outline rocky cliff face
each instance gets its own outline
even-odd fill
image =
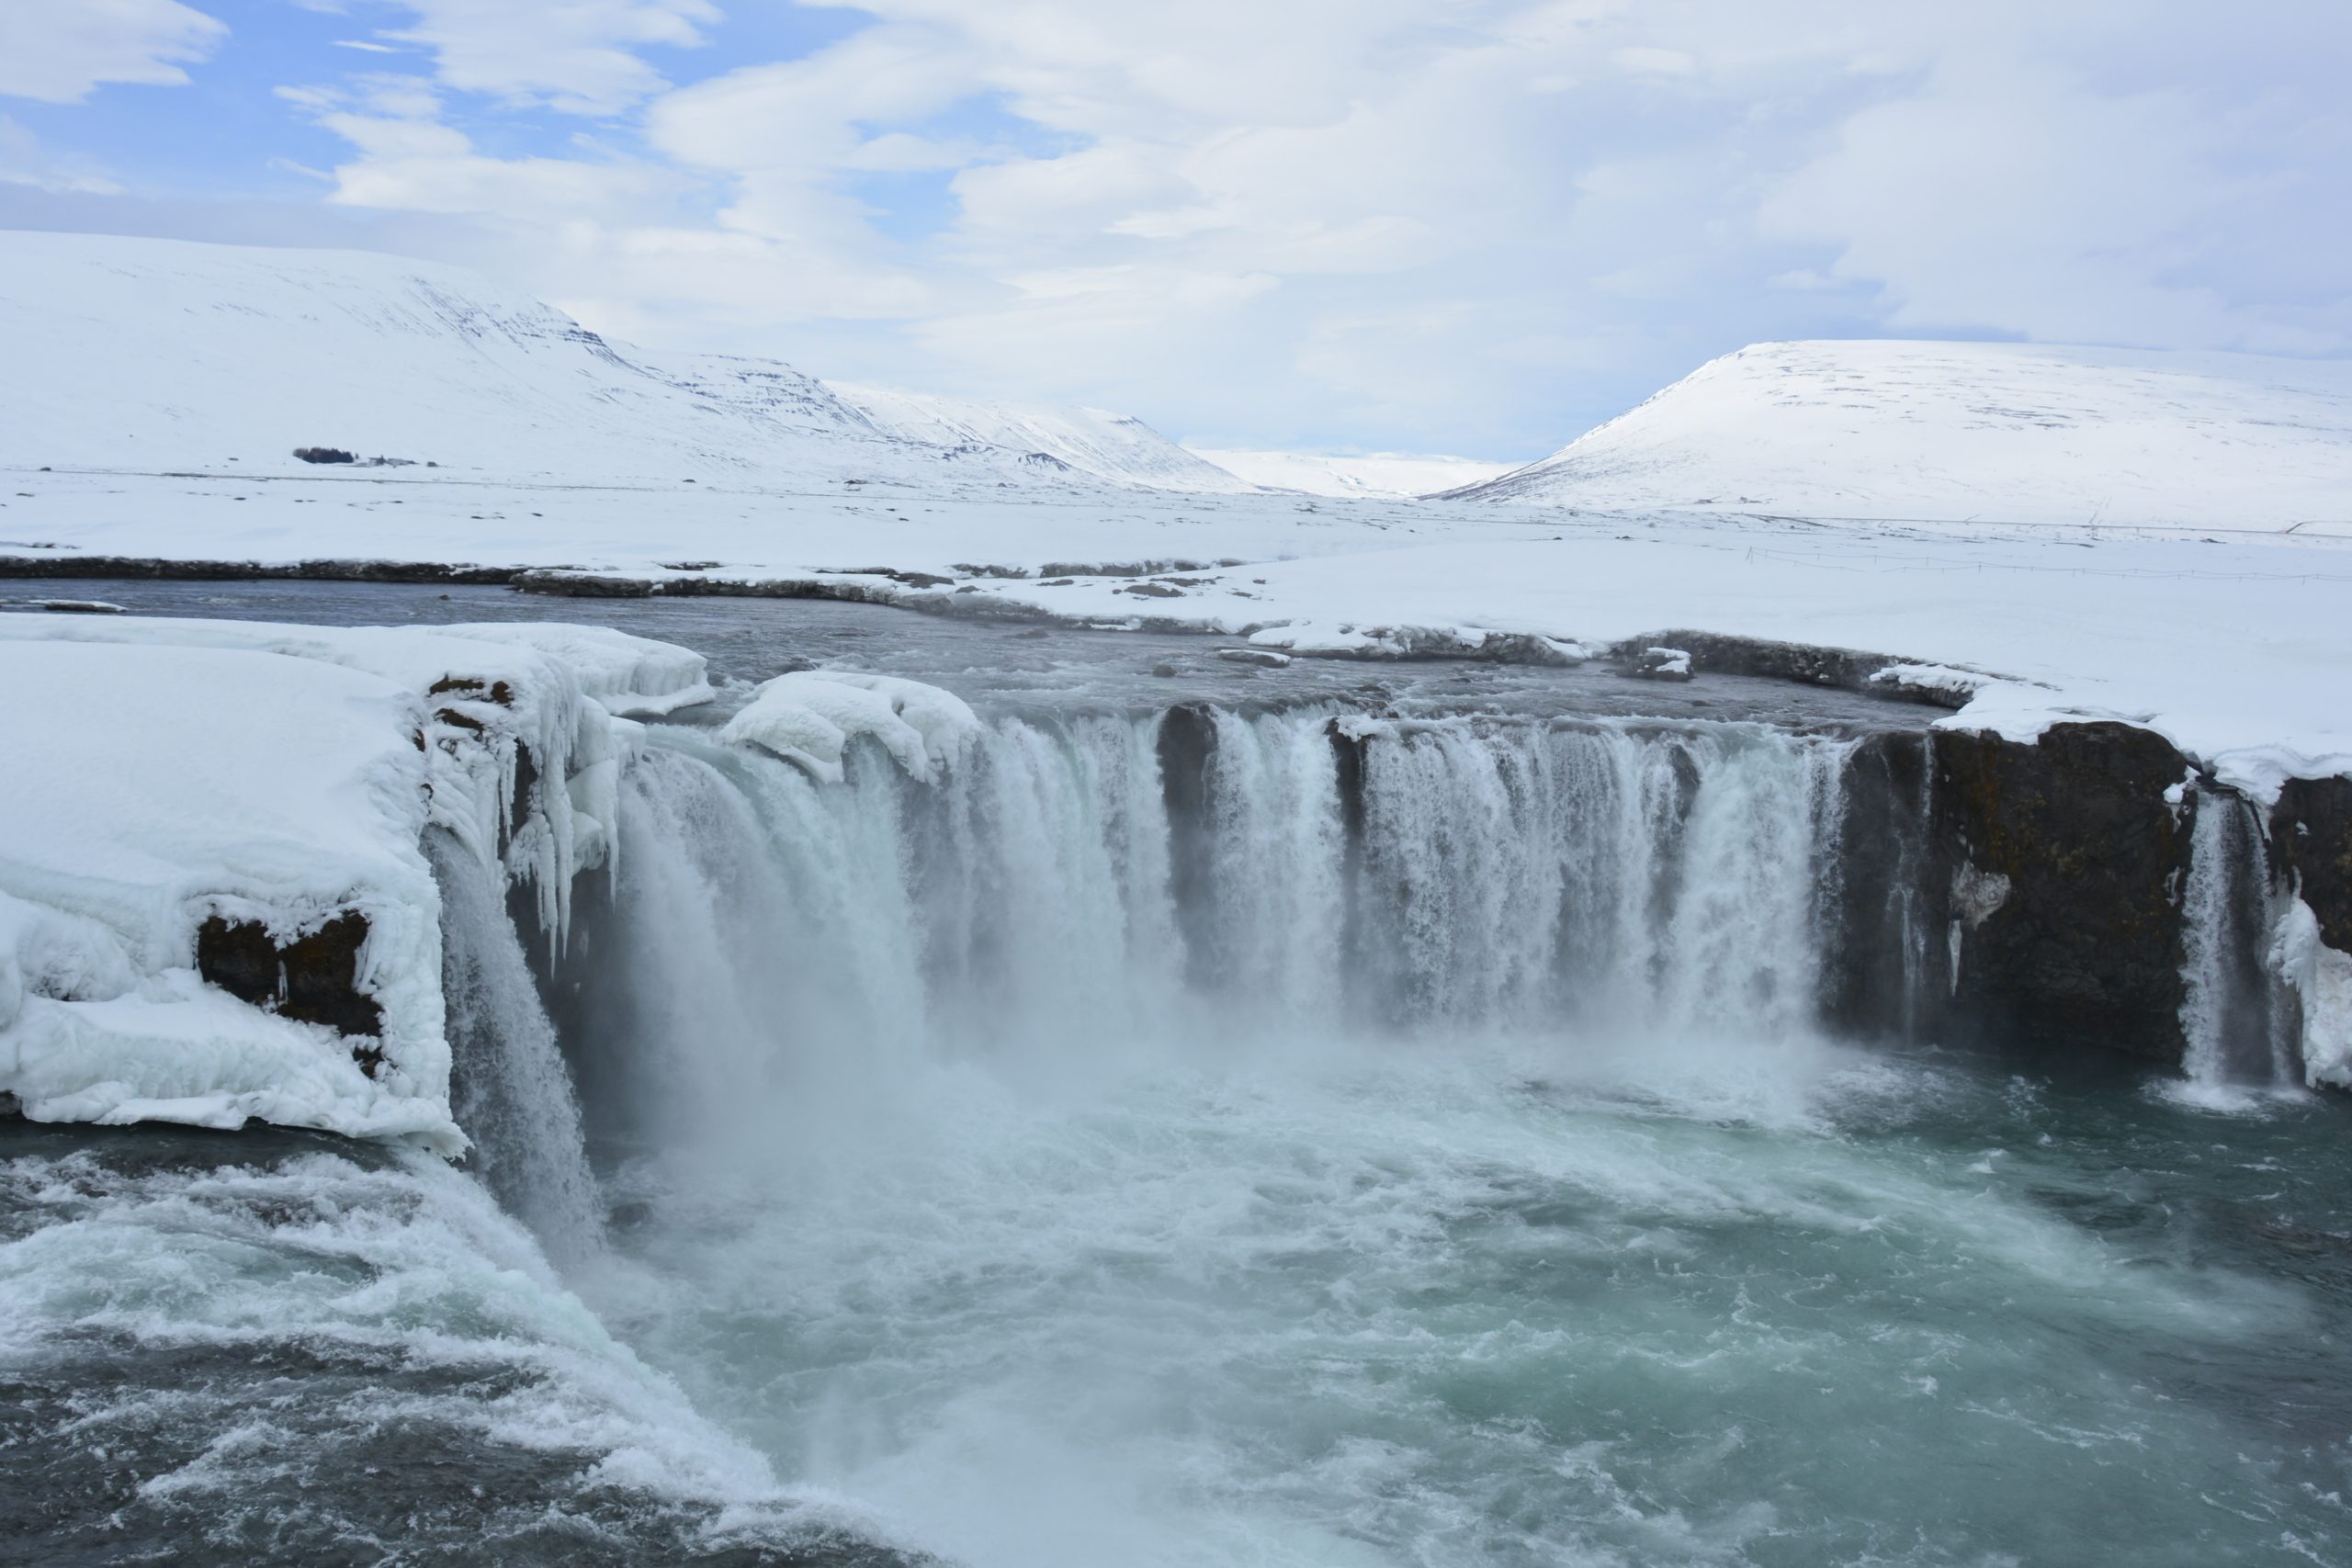
[[[2270,858],[2275,868],[2293,879],[2299,895],[2316,918],[2322,941],[2338,952],[2352,953],[2352,777],[2288,780],[2269,818]]]
[[[1863,1038],[1928,1038],[2052,1054],[2109,1050],[2181,1066],[2191,1046],[2183,1020],[2192,962],[2206,964],[2233,1015],[2216,1025],[2235,1056],[2259,1056],[2275,1020],[2293,1055],[2345,1021],[2314,1016],[2329,1003],[2306,973],[2341,973],[2352,955],[2352,779],[2290,780],[2266,817],[2249,801],[2198,774],[2191,761],[2154,732],[2111,722],[2056,726],[2030,744],[1964,730],[1871,737],[1851,762],[1822,1006],[1826,1021],[1841,1032]],[[2192,953],[2190,883],[2199,813],[2242,814],[2210,843],[2240,846],[2227,864],[2206,871],[2236,914]],[[2310,910],[2320,951],[2297,956],[2285,946],[2280,914],[2298,897]]]
[[[2167,741],[2147,730],[2113,723],[2055,726],[2031,745],[1988,734],[1940,731],[1933,737],[1928,900],[1940,904],[1948,1032],[1959,1037],[2012,1041],[2039,1051],[2104,1047],[2177,1065],[2184,1055],[2181,888],[2188,874],[2190,840],[2185,811],[2165,796],[2189,772],[2188,762]]]

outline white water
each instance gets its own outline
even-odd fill
[[[1154,719],[1098,716],[1055,726],[1001,719],[963,768],[936,788],[909,783],[873,753],[838,787],[687,730],[664,730],[626,786],[615,983],[634,1097],[669,1101],[686,1125],[743,1109],[743,1088],[825,1080],[854,1097],[929,1063],[994,1050],[1020,1055],[1136,1040],[1195,1043],[1308,1032],[1544,1029],[1562,1015],[1785,1038],[1812,1021],[1843,747],[1741,725],[1678,731],[1454,721],[1378,728],[1366,747],[1360,836],[1351,840],[1329,715],[1218,716],[1199,821],[1170,820]]]
[[[2251,1089],[2292,1089],[2298,1082],[2294,1045],[2273,992],[2276,983],[2264,958],[2274,943],[2263,915],[2268,902],[2268,877],[2259,829],[2251,810],[2233,794],[2199,791],[2196,798],[2188,872],[2182,888],[2183,995],[2180,1016],[2185,1041],[2186,1093],[2210,1100],[2226,1100]]]
[[[554,1027],[542,1006],[528,962],[505,904],[503,868],[485,864],[451,836],[435,830],[425,842],[442,897],[443,977],[447,1034],[453,1047],[453,1112],[473,1144],[468,1161],[508,1211],[532,1229],[557,1261],[575,1265],[597,1251],[603,1229],[602,1205],[584,1153],[580,1111]]]

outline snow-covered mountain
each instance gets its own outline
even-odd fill
[[[1608,508],[1699,508],[1794,513],[1815,518],[2161,525],[2272,530],[2352,518],[2352,364],[2216,354],[2180,354],[2004,344],[1857,341],[1761,344],[1715,360],[1539,463],[1452,493],[1464,498]]]
[[[1342,455],[1188,446],[1187,451],[1262,488],[1338,497],[1411,498],[1470,486],[1511,471],[1516,465],[1447,456],[1387,453]]]
[[[553,484],[735,479],[792,485],[864,480],[932,488],[1123,485],[1230,491],[1249,487],[1133,424],[1132,461],[1076,461],[1037,439],[884,429],[819,380],[778,360],[641,350],[606,341],[528,294],[457,268],[377,254],[237,247],[97,235],[6,231],[0,243],[0,464],[158,471],[187,468],[263,474],[304,469],[293,449],[321,446],[474,474]],[[1114,450],[1116,415],[1066,415],[1073,432],[1102,424],[1101,451]]]
[[[1053,409],[978,399],[962,399],[836,382],[829,389],[884,432],[904,439],[949,447],[985,446],[1045,457],[1097,478],[1154,489],[1215,493],[1248,493],[1259,487],[1175,444],[1137,418],[1091,408]]]

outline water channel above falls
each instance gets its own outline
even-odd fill
[[[2278,1093],[2200,1103],[2121,1056],[1950,1051],[1921,1021],[1947,985],[1944,921],[1905,912],[1906,792],[1855,782],[1856,749],[1935,716],[1846,693],[1715,675],[1668,687],[1604,672],[1452,664],[1234,666],[1204,639],[1003,628],[836,603],[532,600],[501,591],[331,584],[100,583],[86,592],[140,612],[350,624],[574,618],[686,644],[739,681],[809,660],[936,682],[975,705],[989,731],[955,776],[922,785],[866,752],[831,786],[687,722],[654,726],[622,792],[619,859],[537,999],[493,899],[444,871],[455,1036],[486,1148],[468,1168],[265,1131],[249,1137],[0,1124],[0,1531],[61,1562],[403,1561],[842,1562],[927,1554],[996,1568],[1079,1564],[2207,1564],[2352,1562],[2352,1112],[2342,1100]],[[1351,750],[1329,719],[1368,714],[1385,728]]]
[[[496,587],[379,584],[311,581],[209,582],[101,580],[74,583],[74,594],[139,614],[332,625],[434,625],[491,620],[577,621],[690,647],[708,658],[713,680],[756,681],[807,663],[864,669],[940,684],[982,708],[1000,711],[1153,709],[1185,701],[1226,705],[1390,700],[1415,711],[1752,718],[1796,728],[1922,728],[1935,711],[1833,690],[1748,677],[1708,675],[1686,686],[1625,676],[1600,663],[1560,670],[1463,661],[1376,663],[1301,659],[1283,670],[1263,669],[1217,657],[1241,639],[1041,626],[921,615],[882,605],[813,600],[682,598],[546,598]],[[54,596],[0,584],[0,612]]]

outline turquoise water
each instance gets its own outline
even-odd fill
[[[1362,1048],[1204,1068],[1133,1059],[1059,1095],[992,1068],[945,1069],[899,1100],[887,1134],[780,1124],[763,1159],[640,1161],[623,1179],[640,1217],[595,1294],[618,1331],[786,1475],[870,1506],[897,1539],[975,1563],[2211,1564],[2352,1560],[2352,1207],[2342,1174],[2346,1107],[2301,1100],[2235,1116],[2181,1106],[2135,1079],[2057,1084],[1974,1062],[1792,1043],[1655,1046],[1617,1060],[1540,1045]]]

